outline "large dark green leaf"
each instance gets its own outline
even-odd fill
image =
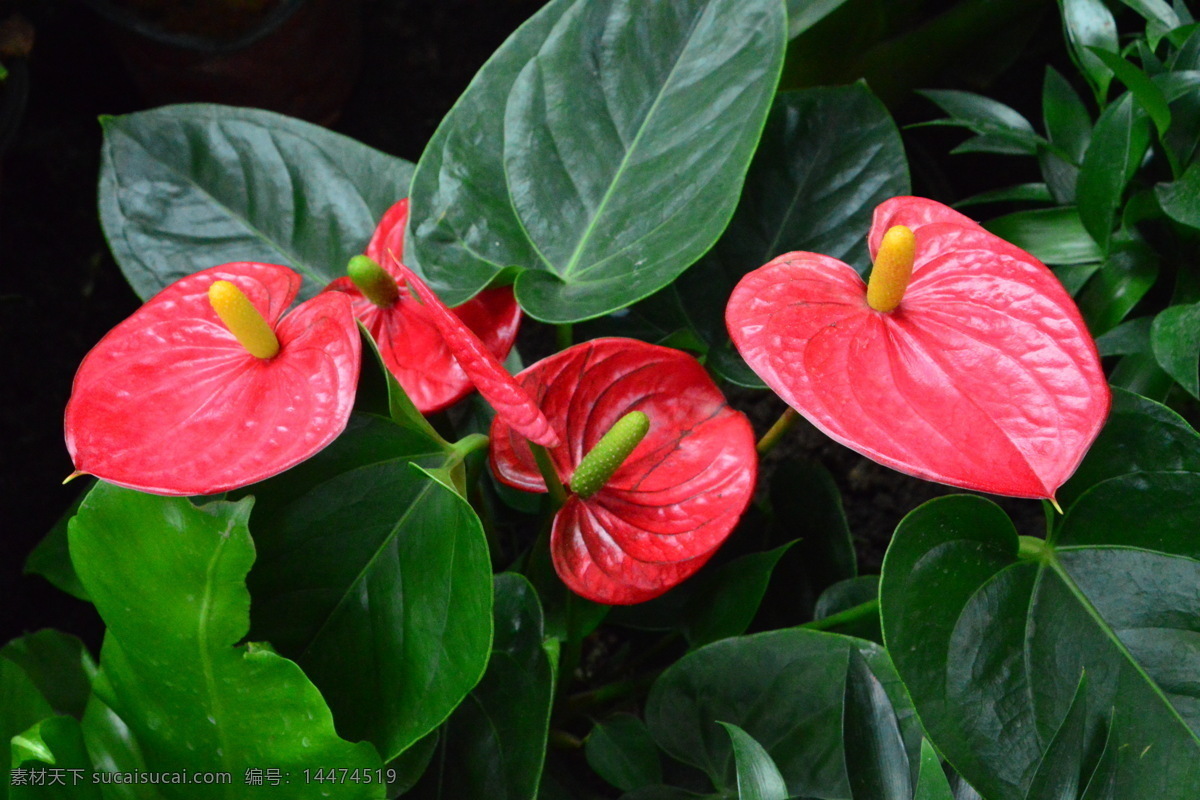
[[[77,573],[108,627],[100,658],[105,680],[94,687],[134,734],[150,771],[230,772],[234,782],[220,786],[183,784],[160,787],[169,797],[244,797],[243,777],[247,768],[277,767],[297,777],[315,764],[378,770],[381,761],[369,743],[353,744],[337,737],[328,706],[298,666],[262,644],[237,645],[249,628],[250,597],[243,582],[255,556],[247,525],[251,502],[214,502],[197,509],[185,498],[161,498],[100,483],[90,492],[70,526],[70,546]],[[289,793],[296,797],[382,797],[381,786],[309,784],[293,781]]]
[[[543,644],[544,631],[541,607],[534,589],[526,579],[510,572],[495,577],[495,640],[485,676],[441,728],[441,737],[432,767],[413,791],[414,798],[486,798],[490,800],[535,800],[545,755],[550,708],[554,687],[554,672]]]
[[[575,321],[602,315],[640,300],[673,280],[711,246],[729,220],[764,122],[782,62],[787,20],[781,3],[770,0],[673,0],[651,4],[625,0],[560,0],[547,6],[498,50],[440,126],[421,159],[414,177],[411,256],[452,305],[474,294],[509,266],[520,269],[514,288],[521,306],[533,316],[551,322]]]
[[[659,752],[644,723],[638,718],[629,714],[619,714],[596,725],[587,737],[585,753],[589,765],[599,775],[611,784],[624,791],[633,791],[641,787],[662,784],[663,772]]]
[[[1084,227],[1106,253],[1112,236],[1116,212],[1121,206],[1125,187],[1141,162],[1149,144],[1150,128],[1147,116],[1134,106],[1132,93],[1126,93],[1102,113],[1095,127],[1079,173],[1076,191],[1079,215]]]
[[[1200,398],[1200,378],[1197,373],[1200,360],[1200,304],[1173,306],[1159,313],[1154,321],[1151,332],[1151,343],[1158,364],[1194,397]]]
[[[850,797],[844,739],[845,686],[851,652],[859,653],[892,704],[910,764],[918,764],[921,732],[907,696],[884,650],[871,643],[838,635],[796,628],[722,640],[694,652],[667,669],[653,687],[646,704],[646,722],[658,745],[674,758],[702,769],[720,791],[733,790],[737,780],[730,737],[717,725],[717,721],[734,723],[763,745],[780,770],[792,796],[839,798]]]
[[[732,222],[713,250],[675,284],[681,305],[700,337],[718,350],[728,351],[723,308],[740,277],[778,256],[791,251],[817,252],[844,260],[865,274],[869,266],[866,238],[874,207],[888,198],[910,192],[907,163],[900,135],[887,110],[863,83],[842,87],[825,87],[781,93],[775,101]]]
[[[1200,229],[1200,162],[1192,163],[1178,180],[1170,183],[1159,184],[1155,190],[1155,194],[1164,212],[1173,219],[1192,228]]]
[[[988,800],[1025,800],[1036,785],[1111,781],[1118,797],[1153,797],[1162,800],[1191,800],[1200,781],[1200,689],[1192,678],[1200,669],[1200,594],[1200,540],[1194,535],[1200,514],[1200,471],[1138,472],[1107,480],[1080,496],[1051,541],[1019,539],[1008,517],[987,499],[963,495],[932,500],[911,513],[900,525],[884,562],[881,595],[885,640],[933,743]],[[1102,752],[1093,743],[1108,738]]]
[[[101,222],[115,258],[133,289],[145,300],[173,281],[204,268],[235,261],[256,261],[291,266],[305,277],[301,297],[313,295],[334,278],[345,274],[347,259],[362,252],[383,212],[407,193],[413,165],[312,124],[262,110],[201,104],[171,106],[102,120],[105,134],[99,192]]]
[[[389,760],[442,723],[483,674],[490,652],[492,583],[488,550],[478,518],[452,487],[432,474],[454,461],[438,443],[418,432],[375,417],[356,417],[339,441],[298,468],[250,489],[260,500],[253,520],[260,558],[248,581],[254,600],[254,637],[271,641],[284,654],[295,658],[322,692],[335,713],[339,732],[351,739],[368,738]]]
[[[847,772],[854,800],[912,800],[914,774],[892,703],[879,679],[873,674],[864,658],[855,650],[850,650],[846,677],[843,721]]]
[[[787,800],[788,796],[787,786],[776,765],[761,744],[739,727],[731,723],[719,722],[729,734],[736,764],[738,796],[740,800]]]

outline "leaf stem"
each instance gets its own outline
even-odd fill
[[[545,483],[555,511],[564,505],[567,498],[563,483],[546,448],[532,441],[528,441],[532,454]]]
[[[556,334],[556,344],[559,350],[564,350],[573,345],[573,323],[563,323],[555,326]]]
[[[799,418],[798,412],[789,406],[756,444],[756,450],[759,456],[764,456],[771,451],[782,437],[789,431]]]
[[[880,607],[878,597],[824,618],[804,623],[799,627],[822,631],[829,630],[866,617],[879,614]]]

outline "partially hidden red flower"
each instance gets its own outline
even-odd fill
[[[585,499],[572,492],[554,520],[550,548],[557,573],[574,592],[599,603],[632,604],[656,597],[698,571],[731,532],[752,497],[757,469],[754,434],[744,415],[730,407],[700,364],[690,354],[634,340],[610,338],[584,342],[543,360],[520,373],[516,379],[537,400],[563,444],[548,450],[558,473],[568,485],[581,460],[617,422],[631,412],[642,411],[649,419],[648,433],[600,489]],[[546,486],[526,443],[499,415],[492,424],[491,464],[502,482],[526,491],[545,492]]]
[[[345,293],[351,297],[355,316],[362,322],[378,345],[384,362],[421,413],[440,411],[471,392],[472,382],[452,356],[437,328],[424,312],[421,305],[402,290],[389,305],[383,308],[364,295],[348,276],[333,281],[326,289]],[[511,350],[520,324],[521,313],[510,286],[485,290],[471,300],[453,309],[453,313],[481,339],[489,352],[502,360]],[[394,204],[382,218],[364,253],[377,263],[398,283],[404,280],[398,265],[402,258],[409,204],[407,197]]]
[[[783,399],[833,439],[885,465],[925,479],[1002,495],[1053,499],[1056,490],[1073,473],[1106,418],[1111,398],[1092,340],[1072,299],[1042,262],[942,204],[916,197],[897,197],[877,207],[867,242],[878,273],[883,261],[907,261],[912,281],[897,288],[872,275],[872,289],[898,303],[891,311],[868,302],[868,288],[853,269],[841,261],[815,253],[796,252],[783,255],[744,277],[730,298],[725,319],[733,341],[751,368]],[[894,229],[909,246],[881,247],[886,233]]]
[[[286,266],[241,262],[206,269],[168,286],[110,332],[85,357],[77,373],[65,416],[66,443],[77,470],[126,487],[167,495],[209,494],[240,487],[274,475],[308,458],[336,438],[346,426],[353,403],[359,369],[361,342],[348,297],[334,293],[317,295],[280,319],[300,289],[301,277]],[[209,291],[220,280],[239,288],[273,332],[279,348],[271,358],[253,356],[216,315]]]
[[[450,309],[437,296],[424,282],[400,262],[396,266],[404,282],[419,296],[424,311],[440,333],[446,347],[480,393],[502,419],[522,436],[531,441],[548,447],[559,444],[559,439],[534,399],[517,383],[483,341]]]

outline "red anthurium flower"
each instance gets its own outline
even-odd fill
[[[557,445],[559,441],[553,429],[534,400],[506,370],[486,344],[413,273],[402,264],[396,263],[401,278],[418,296],[428,317],[436,326],[453,357],[465,372],[471,382],[506,423],[528,440],[547,447]]]
[[[757,465],[754,435],[744,415],[731,408],[698,361],[683,352],[634,340],[609,338],[584,342],[543,360],[519,374],[516,380],[537,399],[563,443],[549,451],[557,472],[574,489],[554,520],[551,536],[552,560],[560,577],[574,592],[602,604],[630,604],[648,600],[664,592],[699,570],[729,534],[752,497]],[[506,484],[529,491],[546,492],[546,485],[525,442],[499,415],[493,423],[491,457],[494,472]],[[617,423],[638,415],[641,411],[649,423],[643,437],[602,484],[580,489],[582,462]]]
[[[381,272],[382,286],[374,292],[369,282],[361,289],[350,276],[336,279],[326,289],[345,293],[352,298],[355,316],[363,323],[379,346],[384,361],[419,411],[426,414],[438,411],[456,402],[472,390],[472,382],[449,352],[440,333],[423,312],[421,305],[397,287],[403,279],[396,265],[402,257],[409,202],[404,198],[392,206],[382,219],[366,249],[366,255]],[[516,338],[521,314],[510,287],[485,290],[471,300],[453,309],[453,313],[482,340],[488,351],[502,359],[508,354]]]
[[[881,463],[922,478],[1003,495],[1050,499],[1076,468],[1107,417],[1110,396],[1093,343],[1075,305],[1052,273],[1039,261],[946,206],[923,198],[899,197],[878,206],[867,242],[875,264],[869,289],[850,266],[824,255],[801,252],[785,254],[743,278],[730,298],[725,319],[734,342],[749,365],[782,398],[832,438]]]
[[[77,373],[65,417],[66,443],[77,470],[119,485],[165,495],[210,494],[250,484],[290,468],[329,444],[346,426],[353,403],[359,369],[361,342],[347,296],[321,293],[279,320],[301,286],[300,276],[287,267],[243,262],[206,269],[168,286],[108,334],[86,356]]]

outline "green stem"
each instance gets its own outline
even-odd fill
[[[569,323],[555,325],[556,333],[556,343],[559,350],[564,350],[572,346],[573,340],[573,325]]]
[[[567,708],[574,713],[585,713],[598,706],[623,699],[650,687],[665,669],[656,669],[630,679],[611,683],[600,687],[570,696],[567,700]]]
[[[829,630],[873,615],[878,616],[880,607],[879,600],[876,598],[829,616],[818,620],[813,620],[800,626],[804,628],[815,630]]]
[[[759,456],[764,456],[771,451],[778,442],[795,424],[799,417],[795,409],[788,407],[757,443],[756,449]]]
[[[564,505],[567,498],[565,488],[548,452],[544,447],[529,440],[528,443],[536,463],[545,483],[555,511]]]

